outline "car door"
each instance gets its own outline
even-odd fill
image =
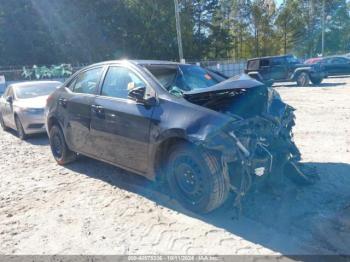
[[[128,98],[128,94],[131,89],[138,87],[147,87],[147,91],[151,89],[139,73],[127,67],[115,65],[109,67],[102,85],[101,84],[100,93],[94,100],[94,104],[92,109],[91,134],[95,156],[101,159],[132,170],[143,173],[147,171],[148,165],[148,155],[150,128],[153,106],[149,106],[135,101]]]
[[[260,61],[259,68],[259,72],[262,76],[265,79],[269,79],[273,78],[271,74],[271,67],[270,59],[261,59]]]
[[[94,68],[91,68],[82,72],[74,78],[60,95],[58,101],[58,116],[61,118],[59,122],[63,123],[65,136],[68,145],[71,149],[81,153],[90,154],[92,147],[92,143],[90,137],[91,111],[91,106],[94,100],[101,78],[104,68],[102,67],[98,67]]]
[[[334,68],[334,73],[337,74],[342,75],[349,74],[350,72],[350,64],[348,59],[340,57],[337,57],[332,59],[332,63]]]
[[[271,59],[271,78],[275,80],[283,80],[288,78],[288,71],[286,65],[286,59],[283,57],[276,57]]]

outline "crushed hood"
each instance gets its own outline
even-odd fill
[[[243,74],[235,77],[230,78],[217,84],[207,88],[199,89],[186,92],[182,93],[185,98],[188,97],[200,95],[212,94],[219,93],[227,91],[234,90],[249,89],[255,87],[264,85],[262,83],[252,78],[247,75]]]
[[[40,96],[38,97],[25,99],[21,99],[16,101],[16,106],[22,107],[25,108],[45,108],[46,104],[46,103],[48,96]]]

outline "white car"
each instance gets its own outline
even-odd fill
[[[46,101],[49,95],[55,91],[61,84],[61,82],[55,81],[31,81],[29,82],[22,82],[9,85],[0,99],[0,124],[4,130],[11,128],[17,131],[19,138],[24,139],[30,134],[46,132],[45,125],[44,110],[46,105]]]

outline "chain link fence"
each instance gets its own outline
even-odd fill
[[[246,67],[246,60],[225,59],[221,60],[203,60],[195,61],[197,60],[192,60],[186,61],[191,64],[196,64],[202,66],[202,67],[210,69],[214,71],[217,71],[229,77],[230,77],[238,75],[243,74]]]

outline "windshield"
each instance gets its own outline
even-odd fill
[[[45,96],[49,95],[57,89],[59,85],[59,83],[41,83],[39,84],[22,86],[18,87],[16,87],[15,91],[17,99],[25,99],[37,97],[41,96]]]
[[[214,72],[205,69],[199,66],[193,65],[178,65],[174,66],[151,66],[147,67],[147,68],[169,92],[175,95],[180,95],[184,92],[207,88],[217,84],[225,80],[224,78]]]

